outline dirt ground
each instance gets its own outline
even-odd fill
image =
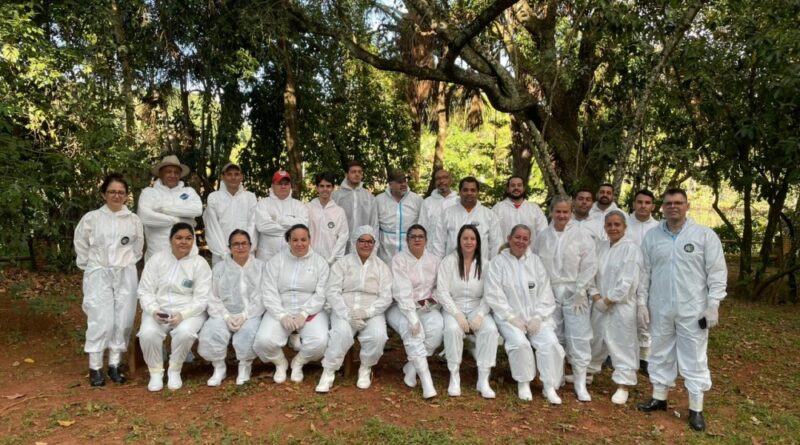
[[[722,326],[713,330],[709,349],[714,387],[706,396],[707,433],[692,433],[686,425],[687,399],[681,380],[671,393],[669,411],[650,415],[635,411],[634,402],[650,397],[650,383],[642,376],[627,405],[619,408],[609,402],[614,386],[606,369],[589,388],[594,400],[590,403],[578,403],[569,384],[560,390],[564,405],[550,407],[541,396],[541,383],[534,383],[534,402],[520,403],[502,351],[491,380],[498,398],[484,401],[474,389],[476,370],[471,357],[462,365],[462,398],[447,397],[448,373],[444,361],[430,360],[439,397],[423,402],[419,388],[409,389],[401,382],[404,352],[395,337],[375,370],[372,388],[357,390],[354,378],[337,377],[332,393],[319,396],[313,391],[322,369],[309,364],[304,383],[275,385],[271,379],[273,367],[256,362],[251,383],[240,388],[233,384],[237,366],[229,360],[229,376],[218,389],[204,385],[211,372],[210,365],[200,360],[184,367],[184,389],[153,394],[146,391],[146,370],[141,366],[128,384],[89,388],[87,360],[82,347],[85,318],[81,310],[80,274],[38,274],[8,267],[0,273],[0,444],[33,443],[343,443],[419,444],[438,443],[800,443],[800,410],[796,406],[800,385],[800,375],[795,364],[800,338],[800,307],[750,304],[728,299],[721,309]]]

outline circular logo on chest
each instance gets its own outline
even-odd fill
[[[120,242],[121,242],[121,245],[126,245],[130,242],[130,238],[126,236],[122,238]]]
[[[335,223],[333,221],[329,221],[327,225],[329,229],[333,229],[335,227]]]
[[[690,253],[694,251],[695,250],[695,246],[691,243],[686,243],[688,244],[684,245],[684,251],[688,253]]]
[[[183,193],[178,197],[182,200],[187,200],[189,197],[188,193]]]

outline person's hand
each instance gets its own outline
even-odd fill
[[[606,304],[604,299],[602,298],[601,298],[593,302],[593,309],[603,313],[605,313],[609,308]]]
[[[718,308],[719,308],[718,304],[709,304],[704,314],[705,319],[706,317],[707,328],[712,328],[717,326],[719,322],[719,315]]]
[[[477,314],[471,319],[469,321],[470,330],[473,332],[477,332],[481,327],[483,322],[484,317],[481,315]]]
[[[227,314],[225,318],[226,323],[229,330],[233,332],[237,332],[241,327],[244,322],[244,318],[243,314],[234,314],[236,315]]]
[[[364,328],[367,324],[365,320],[360,318],[351,318],[349,322],[350,325],[354,330],[359,331]]]
[[[638,323],[639,327],[646,328],[648,327],[650,322],[649,311],[646,305],[637,305],[637,315]]]
[[[297,329],[295,325],[293,316],[288,314],[283,316],[280,320],[282,327],[286,330],[290,332],[292,332],[296,330]]]
[[[469,323],[463,313],[459,312],[455,314],[455,318],[459,326],[463,332],[467,333],[470,331],[470,327]]]
[[[528,335],[537,335],[541,328],[542,320],[538,316],[534,316],[528,321],[527,326],[527,331]]]
[[[293,316],[293,320],[295,327],[295,329],[299,331],[299,330],[303,328],[306,322],[306,315],[302,314],[297,314]]]
[[[357,319],[364,320],[368,318],[367,316],[367,312],[363,309],[356,309],[352,311],[351,310],[350,315],[351,319]]]
[[[508,322],[513,326],[525,333],[527,332],[527,327],[525,321],[519,317],[514,317],[508,320]]]
[[[174,328],[180,324],[183,320],[184,319],[181,313],[176,313],[172,315],[171,315],[168,320],[168,324],[173,328]]]
[[[588,300],[583,294],[579,295],[574,293],[573,299],[573,303],[572,308],[575,313],[580,315],[588,311]]]
[[[165,325],[169,323],[169,316],[166,312],[159,308],[159,309],[153,312],[152,315],[155,320],[160,324]],[[167,316],[162,316],[165,315]]]
[[[411,335],[415,337],[419,336],[422,332],[422,326],[420,321],[416,322],[410,326],[410,331]]]

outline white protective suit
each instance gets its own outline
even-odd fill
[[[271,191],[269,196],[262,198],[256,206],[256,228],[259,234],[256,257],[267,263],[279,252],[288,250],[288,245],[285,240],[285,234],[288,229],[297,224],[308,225],[308,212],[304,204],[290,195],[286,199],[280,200]]]
[[[435,291],[437,272],[440,260],[426,250],[419,260],[406,249],[396,255],[392,261],[393,284],[392,290],[395,303],[387,312],[386,316],[388,324],[402,337],[408,359],[412,360],[431,356],[442,343],[443,333],[443,322],[439,305],[435,300]],[[416,337],[411,334],[411,326],[421,322],[422,328],[422,333]]]
[[[595,201],[590,209],[588,217],[590,219],[598,219],[604,223],[605,215],[614,210],[620,210],[616,203],[612,202],[605,210],[601,210],[598,205],[598,201]]]
[[[262,361],[269,361],[277,365],[286,362],[282,349],[287,343],[290,332],[283,327],[280,321],[284,316],[301,314],[307,317],[305,325],[298,331],[302,346],[298,353],[302,363],[321,359],[325,351],[328,340],[328,314],[322,309],[325,302],[325,286],[328,280],[329,268],[327,261],[310,249],[304,257],[295,257],[287,247],[274,256],[266,265],[267,272],[262,282],[263,303],[266,311],[255,339],[254,350]]]
[[[471,224],[477,227],[481,240],[481,253],[483,260],[488,261],[497,255],[500,247],[505,240],[502,235],[502,230],[496,214],[491,210],[478,202],[474,208],[469,213],[460,202],[444,210],[438,222],[436,231],[432,241],[433,245],[431,253],[442,258],[456,250],[458,233],[463,225]]]
[[[330,266],[336,261],[344,256],[349,239],[349,231],[346,214],[332,199],[323,209],[318,197],[307,204],[309,227],[311,234],[311,244],[314,250],[325,259]]]
[[[407,250],[406,239],[406,234],[409,227],[417,223],[423,200],[415,193],[409,190],[399,202],[395,200],[388,187],[385,191],[376,197],[376,204],[380,229],[379,241],[380,245],[378,255],[385,263],[390,264],[396,253]]]
[[[201,199],[193,188],[184,185],[183,181],[179,181],[178,185],[171,189],[163,185],[159,178],[153,185],[142,190],[138,204],[137,213],[143,224],[145,237],[147,245],[145,256],[146,263],[155,254],[162,251],[171,252],[169,233],[173,225],[179,222],[185,222],[195,227],[196,223],[195,218],[201,215],[203,211]],[[191,253],[196,255],[199,251],[195,242]]]
[[[637,328],[637,293],[643,266],[641,249],[625,235],[612,247],[608,241],[602,242],[598,256],[598,269],[595,279],[597,291],[601,297],[606,298],[614,303],[605,311],[598,310],[597,304],[593,305],[591,317],[593,331],[592,348],[592,360],[588,369],[590,373],[600,372],[602,364],[610,354],[613,369],[612,380],[619,385],[636,385],[637,381],[636,372],[639,366]]]
[[[505,344],[513,379],[519,383],[530,382],[535,378],[537,367],[543,384],[555,388],[559,387],[563,374],[563,362],[565,353],[555,334],[555,324],[552,317],[556,307],[547,272],[538,256],[528,250],[520,259],[513,256],[509,249],[505,249],[491,261],[487,270],[484,291],[486,301],[492,309],[498,329],[505,340]],[[517,317],[527,324],[532,319],[537,318],[542,322],[538,333],[532,334],[524,332],[509,322]]]
[[[255,214],[257,199],[255,194],[245,190],[241,184],[235,195],[231,195],[223,184],[220,190],[211,193],[208,198],[206,210],[203,214],[203,219],[205,226],[205,238],[209,249],[212,253],[212,265],[216,265],[230,254],[228,243],[231,232],[236,229],[245,230],[250,235],[252,252],[257,248],[258,236],[255,226]]]
[[[144,242],[143,227],[139,218],[125,207],[114,213],[105,205],[84,215],[75,229],[74,240],[77,266],[84,271],[82,308],[87,317],[86,339],[84,350],[95,358],[89,366],[96,370],[102,368],[102,355],[106,349],[110,349],[109,362],[111,366],[118,365],[122,353],[126,351],[136,312],[137,271],[136,264],[142,256]]]
[[[392,303],[392,275],[388,266],[376,256],[373,249],[373,253],[364,264],[356,252],[348,254],[332,266],[327,284],[327,303],[331,309],[331,326],[328,346],[322,361],[323,368],[337,370],[342,366],[345,356],[354,343],[354,337],[357,333],[361,347],[360,357],[361,367],[373,367],[382,356],[384,346],[388,338],[384,313]],[[352,311],[364,311],[366,325],[358,331],[350,325]]]
[[[627,228],[625,232],[625,237],[633,241],[636,245],[641,247],[642,243],[647,232],[658,226],[659,222],[651,216],[646,222],[640,222],[632,212],[627,219]],[[651,340],[648,327],[639,325],[638,328],[638,335],[640,351],[640,359],[644,361],[648,359]]]
[[[191,253],[179,260],[170,251],[159,252],[146,263],[138,289],[139,302],[143,312],[138,336],[145,360],[151,373],[163,372],[163,343],[168,332],[171,337],[171,353],[169,359],[170,367],[181,367],[206,319],[206,307],[211,288],[211,269],[204,258]],[[173,314],[180,313],[184,319],[174,328],[155,321],[153,314],[158,312]]]
[[[573,221],[569,221],[560,236],[552,224],[544,231],[537,236],[534,243],[533,252],[538,255],[548,273],[557,306],[553,316],[559,340],[565,347],[569,362],[575,368],[586,370],[591,359],[591,349],[592,329],[589,309],[582,312],[574,310],[575,299],[584,299],[588,308],[589,296],[594,293],[594,280],[597,269],[596,246],[590,235]]]
[[[200,332],[199,338],[198,353],[205,359],[211,362],[225,360],[228,344],[232,341],[237,360],[247,362],[254,360],[256,356],[252,346],[264,312],[261,288],[263,277],[266,273],[265,263],[251,255],[245,265],[241,266],[229,256],[213,267],[212,275],[212,291],[209,296],[207,310],[209,317]],[[245,320],[237,332],[232,332],[227,325],[228,317],[241,315]]]
[[[472,320],[476,317],[482,317],[483,321],[477,332],[471,331],[469,335],[474,336],[476,350],[472,351],[479,369],[487,369],[495,366],[499,335],[496,325],[490,315],[491,310],[484,296],[484,283],[487,271],[488,262],[483,264],[482,277],[478,278],[474,275],[477,265],[477,261],[473,260],[467,280],[460,278],[458,264],[459,260],[457,252],[453,252],[441,261],[437,276],[436,298],[444,310],[443,318],[444,324],[444,345],[448,366],[458,369],[462,361],[465,333],[457,323],[456,314],[463,314],[467,320]]]
[[[510,234],[513,227],[519,224],[524,224],[530,228],[534,236],[548,227],[548,221],[540,207],[536,204],[526,200],[518,207],[512,202],[510,198],[506,198],[495,205],[492,209],[498,217],[501,227],[502,235],[503,239],[507,238]]]
[[[338,190],[333,192],[332,198],[339,206],[343,208],[347,217],[348,227],[354,229],[366,225],[373,227],[376,239],[379,232],[379,228],[377,208],[375,197],[367,190],[363,187],[363,183],[359,183],[354,189],[345,179],[341,184]],[[355,251],[355,239],[351,230],[350,242],[347,247],[346,252]]]
[[[648,369],[654,388],[654,396],[658,393],[666,399],[667,390],[674,385],[679,370],[692,402],[693,398],[700,401],[702,407],[702,394],[711,388],[711,381],[707,358],[708,330],[700,328],[699,323],[709,305],[719,305],[726,295],[727,269],[721,241],[714,231],[688,218],[677,236],[669,232],[665,220],[657,228],[648,232],[642,246],[644,261],[643,286],[640,286],[640,303],[647,303],[651,320],[649,326],[652,341]]]
[[[430,196],[424,199],[418,222],[421,225],[425,228],[431,238],[435,232],[437,221],[445,209],[456,204],[460,198],[456,192],[452,191],[447,197],[443,197],[437,189],[434,189]],[[428,248],[432,247],[429,243]]]
[[[591,237],[595,244],[596,250],[599,246],[600,242],[607,239],[607,235],[604,228],[604,219],[599,219],[587,218],[583,220],[578,220],[573,216],[571,222],[587,231]]]

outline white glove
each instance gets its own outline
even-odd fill
[[[305,325],[307,316],[303,314],[298,314],[293,316],[293,320],[295,327],[297,331],[301,330],[304,326]]]
[[[296,330],[297,329],[294,323],[294,319],[292,316],[287,314],[282,317],[280,321],[284,329],[290,332],[292,332]]]
[[[364,319],[356,318],[351,318],[350,322],[349,323],[354,330],[359,331],[365,327],[367,323]]]
[[[175,313],[168,318],[168,324],[173,328],[174,328],[180,324],[183,320],[184,319],[181,313]]]
[[[525,322],[519,317],[514,317],[508,320],[508,322],[513,326],[525,333],[527,332],[527,327]]]
[[[226,323],[229,330],[233,332],[237,332],[241,327],[244,322],[244,318],[243,314],[239,314],[233,315],[229,314],[224,317]]]
[[[470,327],[469,323],[463,313],[459,312],[455,314],[455,318],[459,326],[463,332],[467,333],[470,331]]]
[[[417,322],[411,325],[410,327],[410,331],[411,335],[415,337],[419,336],[422,332],[422,327],[421,322],[417,321]]]
[[[637,305],[637,311],[638,325],[643,328],[647,328],[650,322],[649,311],[646,305]]]
[[[364,320],[368,318],[367,313],[365,310],[361,309],[356,309],[350,312],[350,318],[353,319],[357,319]]]
[[[584,294],[578,295],[577,293],[573,295],[573,303],[572,307],[573,311],[577,314],[581,314],[585,313],[588,309],[588,300]]]
[[[536,335],[539,331],[541,329],[542,321],[538,316],[534,316],[528,321],[527,326],[527,331],[528,335]]]
[[[706,317],[707,328],[712,328],[717,326],[719,322],[719,315],[718,311],[719,307],[718,304],[709,304],[704,314],[705,319]]]
[[[609,308],[606,304],[603,298],[601,298],[593,302],[593,310],[596,310],[600,312],[605,313]]]
[[[469,322],[470,330],[473,332],[477,332],[480,328],[482,325],[484,317],[481,315],[475,315]]]

